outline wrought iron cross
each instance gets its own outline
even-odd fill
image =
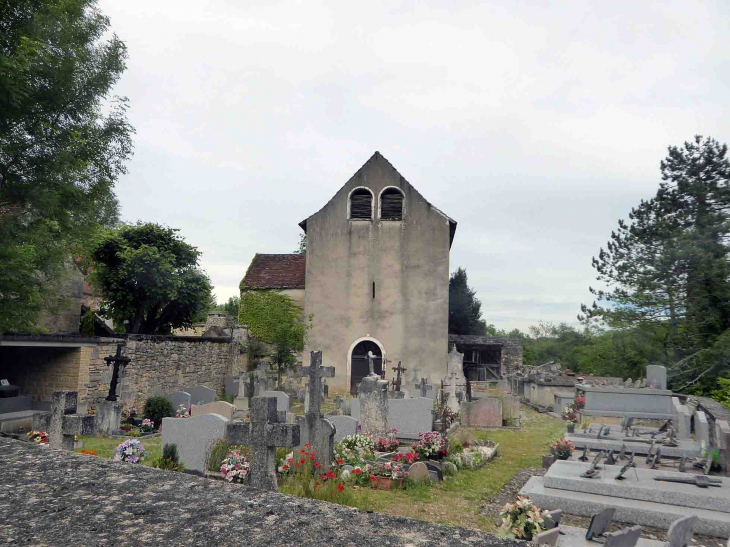
[[[407,369],[402,367],[401,362],[400,360],[397,367],[392,367],[392,370],[397,372],[397,377],[395,382],[394,383],[395,391],[400,391],[401,383],[401,373],[403,373],[407,371]]]
[[[125,367],[131,362],[131,359],[127,357],[123,357],[121,353],[122,351],[123,344],[118,344],[116,354],[115,356],[110,356],[103,358],[107,365],[114,364],[112,378],[108,395],[106,398],[107,401],[117,401],[116,393],[119,373],[119,366],[121,365]]]

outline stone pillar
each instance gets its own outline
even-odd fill
[[[674,416],[673,421],[674,428],[678,439],[683,440],[691,439],[691,414],[688,407],[686,405],[682,405],[677,397],[671,397]]]
[[[102,401],[96,405],[95,422],[95,435],[100,436],[107,436],[118,435],[120,426],[123,407],[121,403],[110,401]]]
[[[720,451],[720,463],[725,474],[728,475],[730,460],[730,426],[727,420],[717,420],[715,423],[718,448]]]
[[[701,443],[704,441],[707,448],[710,449],[709,429],[709,425],[706,416],[704,412],[699,410],[695,412],[695,429],[696,441]]]
[[[388,381],[382,380],[377,376],[366,376],[361,382],[358,387],[358,395],[360,406],[360,414],[359,419],[363,433],[369,434],[374,438],[385,437],[389,430],[387,421],[388,411]]]

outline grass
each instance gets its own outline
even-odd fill
[[[131,439],[136,437],[117,438],[86,436],[81,436],[78,438],[84,442],[83,449],[97,451],[98,457],[107,458],[113,458],[116,447],[127,439]],[[161,436],[147,437],[138,438],[149,454],[141,463],[141,465],[152,466],[153,462],[161,457]],[[81,452],[80,448],[77,452]]]

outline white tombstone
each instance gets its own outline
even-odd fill
[[[667,372],[665,366],[655,365],[646,365],[646,382],[648,387],[665,390],[667,385]]]
[[[200,416],[185,418],[163,418],[162,424],[161,441],[162,450],[166,444],[176,444],[181,462],[185,464],[185,469],[205,474],[208,454],[212,445],[219,439],[226,437],[226,427],[229,420],[217,414],[206,414]]]
[[[261,397],[276,397],[277,401],[277,411],[289,411],[290,405],[290,398],[285,392],[281,391],[268,390],[261,393]]]

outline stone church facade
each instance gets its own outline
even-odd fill
[[[385,365],[388,378],[393,375],[391,368],[401,361],[409,379],[416,368],[420,377],[429,377],[435,383],[445,374],[448,346],[449,255],[457,223],[429,202],[377,151],[330,200],[323,208],[299,224],[308,237],[305,257],[291,259],[292,255],[256,255],[241,285],[244,290],[270,289],[287,291],[300,302],[303,294],[303,314],[313,316],[313,327],[308,336],[305,355],[311,350],[322,350],[324,365],[336,367],[336,377],[328,382],[337,390],[354,392],[360,379],[368,373],[367,352],[372,351],[376,356],[375,369],[380,372]]]

